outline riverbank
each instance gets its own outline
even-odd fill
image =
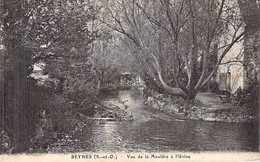
[[[167,152],[176,150],[181,151],[235,151],[258,151],[258,142],[258,124],[252,123],[246,123],[238,124],[223,122],[209,122],[189,120],[179,120],[161,111],[145,105],[143,103],[143,93],[142,89],[133,89],[131,90],[120,91],[118,95],[110,96],[110,97],[99,100],[98,104],[106,109],[110,109],[115,108],[116,104],[120,109],[125,110],[124,105],[129,106],[125,111],[135,119],[131,122],[127,121],[126,122],[108,121],[105,119],[109,116],[105,116],[102,119],[96,118],[98,116],[89,117],[85,116],[83,112],[74,117],[68,119],[71,123],[75,123],[76,125],[66,133],[65,133],[54,142],[49,145],[44,152],[53,153],[81,152],[85,151],[94,152],[137,152],[141,151],[158,152],[158,151]],[[101,115],[109,115],[109,112],[100,108],[94,108],[96,105],[92,108]]]
[[[144,102],[147,106],[157,109],[174,117],[178,119],[185,119],[200,120],[212,122],[232,122],[237,123],[250,122],[254,121],[257,117],[257,111],[246,105],[239,105],[239,103],[223,102],[216,94],[210,93],[199,93],[196,98],[194,105],[187,110],[184,109],[184,102],[181,98],[168,96],[162,94],[154,93],[153,95],[146,98]]]
[[[129,106],[124,103],[128,101],[125,101],[118,99],[117,100],[113,99],[108,99],[110,100],[105,100],[100,103],[106,110],[101,111],[103,110],[96,111],[95,117],[107,118],[111,118],[113,121],[113,119],[117,121],[133,121],[134,119],[131,113],[127,112],[127,110]]]
[[[106,97],[110,96],[111,95],[115,95],[119,93],[119,91],[123,90],[127,90],[131,89],[131,86],[129,85],[110,85],[112,86],[107,86],[101,87],[99,91],[100,91],[99,93],[99,97],[103,98]]]

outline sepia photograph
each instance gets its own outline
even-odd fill
[[[246,154],[248,159],[255,160],[251,158],[250,153],[254,154],[259,153],[259,125],[260,73],[260,0],[254,0],[0,0],[0,137],[1,141],[0,156],[11,158],[15,155],[30,155],[67,155],[66,160],[120,160],[121,154],[127,160],[191,160],[193,154],[204,159],[203,153],[218,153],[219,157],[228,153]]]

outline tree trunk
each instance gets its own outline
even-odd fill
[[[185,109],[188,110],[193,106],[194,102],[195,99],[198,92],[194,90],[190,90],[188,94],[187,92],[185,95]]]
[[[244,47],[244,64],[246,65],[246,69],[244,77],[244,83],[245,89],[249,88],[250,84],[250,83],[255,82],[259,84],[260,74],[259,75],[260,65],[260,58],[259,54],[260,50],[259,51],[260,45],[260,31],[259,29],[257,30],[253,28],[246,26],[245,30]]]
[[[258,109],[259,107],[259,101],[260,95],[259,97],[260,73],[260,54],[259,56],[260,50],[260,7],[257,1],[258,0],[238,0],[239,6],[246,25],[245,29],[244,46],[244,62],[245,66],[244,83],[244,88],[247,89],[251,88],[256,89],[254,94],[253,94],[256,108]],[[250,87],[253,86],[255,87]]]
[[[21,45],[21,36],[20,29],[17,24],[22,19],[21,12],[21,2],[9,0],[4,0],[4,11],[6,15],[4,18],[4,31],[6,34],[4,41],[7,53],[5,63],[5,68],[9,70],[5,72],[4,82],[5,86],[5,97],[4,106],[5,112],[6,126],[11,130],[13,135],[11,144],[15,153],[19,153],[24,152],[28,147],[29,142],[30,113],[29,115],[30,105],[30,91],[31,87],[28,76],[29,74],[29,70],[28,66],[30,63],[30,52],[26,50]]]
[[[20,153],[18,152],[23,152],[27,149],[28,143],[29,131],[29,127],[30,123],[28,123],[30,116],[29,112],[30,108],[30,86],[26,73],[27,75],[27,70],[26,66],[22,63],[18,61],[17,62],[13,62],[14,68],[12,71],[8,71],[6,76],[5,77],[5,91],[6,97],[5,106],[4,104],[7,113],[5,114],[7,119],[8,119],[7,126],[8,128],[12,130],[13,137],[12,142],[12,148],[13,146],[15,152]],[[13,57],[19,60],[19,55],[21,56],[17,50],[14,54],[18,54],[18,57]]]
[[[259,83],[260,73],[259,75],[260,63],[260,58],[259,54],[260,50],[260,8],[258,3],[257,5],[257,0],[238,0],[239,6],[246,25],[245,27],[244,46],[244,64],[246,65],[246,69],[244,77],[244,87],[245,89],[249,88],[249,84],[254,80],[258,83]]]

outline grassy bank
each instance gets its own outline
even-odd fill
[[[154,92],[152,96],[148,96],[146,100],[145,99],[145,104],[155,109],[162,111],[171,115],[179,119],[186,119],[201,120],[213,122],[234,122],[238,123],[247,122],[251,122],[256,119],[258,114],[257,109],[252,108],[251,106],[246,104],[240,106],[239,103],[225,102],[221,101],[217,94],[209,93],[199,93],[196,98],[193,105],[188,109],[184,109],[184,100],[180,98],[156,93]]]

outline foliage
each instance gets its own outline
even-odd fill
[[[4,83],[5,101],[0,103],[4,108],[5,118],[5,129],[11,129],[10,135],[12,136],[11,147],[16,152],[22,152],[28,149],[29,145],[28,141],[33,135],[38,121],[37,114],[40,110],[49,110],[49,105],[43,104],[49,101],[54,101],[52,97],[46,99],[46,95],[53,96],[55,90],[51,89],[51,92],[42,91],[29,76],[31,73],[33,64],[38,61],[43,61],[46,63],[45,72],[52,80],[59,80],[56,87],[61,99],[66,100],[61,102],[62,106],[69,106],[66,103],[72,99],[79,103],[88,96],[91,101],[95,96],[96,91],[95,84],[95,75],[92,64],[89,60],[91,42],[98,36],[98,32],[91,29],[91,24],[95,19],[98,9],[92,1],[61,1],[57,0],[37,1],[26,0],[22,1],[6,0],[3,3],[4,10],[3,17],[3,33],[4,45],[6,50],[4,57],[4,66],[5,70],[4,75]],[[56,109],[51,106],[57,117],[51,117],[58,120],[63,118],[64,114],[61,109]],[[44,96],[40,98],[37,97]]]
[[[89,59],[91,52],[91,44],[98,34],[98,32],[91,28],[93,22],[97,13],[97,8],[95,8],[94,3],[90,1],[79,2],[75,1],[66,1],[63,3],[59,3],[59,1],[51,1],[47,4],[45,4],[34,11],[32,22],[36,24],[29,30],[33,30],[37,34],[35,43],[41,51],[37,52],[35,59],[44,59],[46,62],[45,72],[49,74],[50,78],[58,78],[61,85],[60,91],[70,100],[83,100],[87,94],[91,98],[96,93],[95,82],[95,75],[93,67]]]
[[[235,43],[239,41],[244,34],[240,32],[243,24],[237,10],[237,6],[228,4],[231,2],[221,1],[212,1],[204,0],[196,1],[192,0],[162,1],[142,1],[128,0],[114,1],[112,0],[105,4],[103,15],[99,20],[109,27],[125,36],[127,46],[131,49],[132,53],[141,66],[145,73],[149,75],[154,80],[156,84],[170,94],[182,96],[188,100],[193,100],[199,90],[210,81],[215,74],[222,60]],[[212,58],[216,58],[216,54],[219,56],[217,60],[213,61]],[[218,46],[219,42],[223,42],[223,46]]]
[[[244,0],[238,0],[239,7],[246,25],[245,28],[244,49],[244,59],[243,63],[245,70],[245,78],[244,85],[245,83],[245,88],[253,101],[252,101],[254,105],[253,107],[257,108],[259,107],[259,103],[260,73],[259,74],[260,66],[260,59],[259,55],[260,49],[260,12],[259,0],[246,1]]]
[[[132,67],[134,59],[130,56],[132,56],[129,52],[124,46],[124,44],[120,41],[121,39],[119,34],[111,31],[107,29],[107,27],[102,24],[98,25],[96,25],[100,28],[101,26],[103,31],[100,38],[96,40],[93,44],[93,53],[91,57],[91,59],[93,62],[94,67],[96,74],[98,82],[98,88],[102,88],[107,85],[106,84],[115,82],[118,78],[119,74],[123,72],[134,72],[133,69],[134,65]]]
[[[217,81],[214,81],[212,80],[208,82],[208,84],[203,86],[201,90],[203,92],[210,92],[218,94],[219,92],[219,85]]]

